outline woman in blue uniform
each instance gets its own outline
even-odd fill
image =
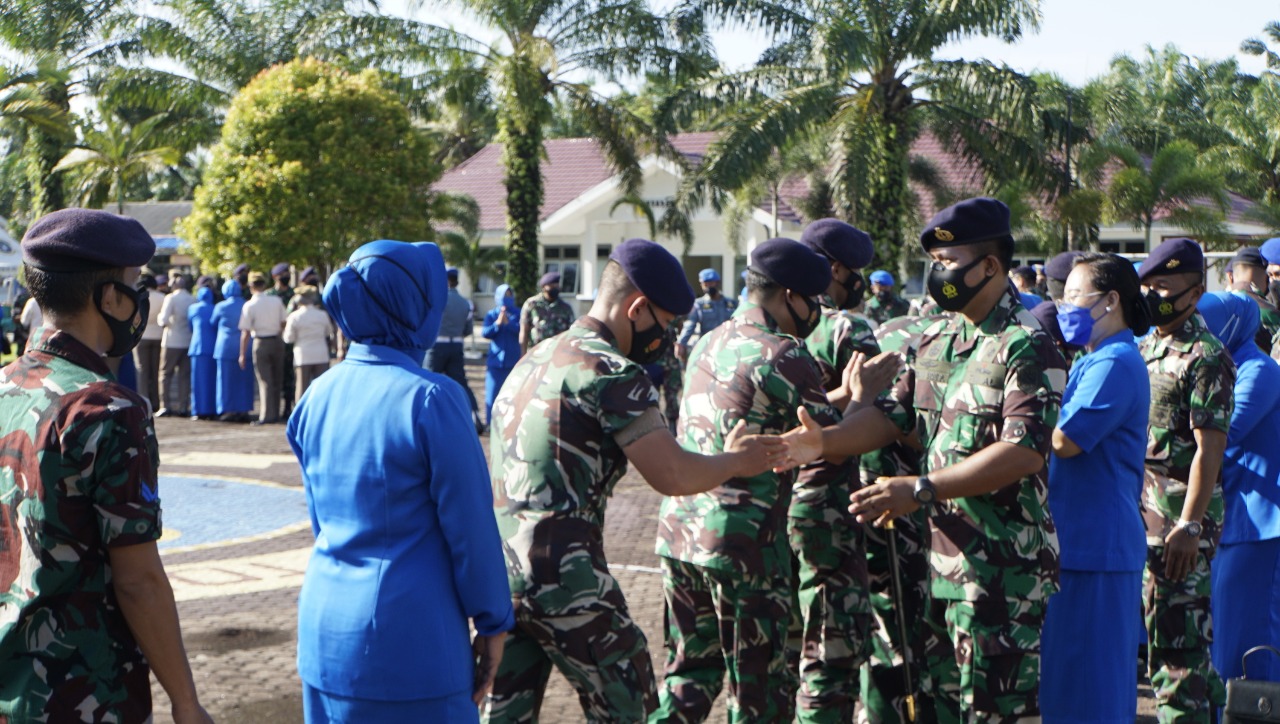
[[[197,301],[188,308],[187,314],[193,334],[187,351],[191,362],[191,413],[193,417],[203,420],[213,419],[216,415],[216,372],[214,358],[214,351],[216,339],[216,329],[212,320],[215,304],[215,294],[213,289],[206,285],[199,285],[197,289]]]
[[[252,410],[256,380],[252,364],[252,338],[246,356],[246,366],[242,369],[239,364],[240,331],[238,326],[242,309],[245,303],[240,283],[233,278],[224,283],[222,290],[224,300],[215,305],[211,320],[217,328],[213,354],[216,368],[216,384],[217,412],[221,421],[248,421]]]
[[[510,286],[502,284],[494,291],[498,306],[486,313],[482,328],[482,336],[490,341],[487,360],[485,396],[486,414],[485,425],[489,424],[493,403],[503,383],[522,355],[519,340],[519,309]]]
[[[1225,508],[1220,543],[1212,565],[1211,607],[1214,636],[1211,649],[1213,665],[1224,679],[1242,676],[1241,657],[1251,647],[1263,644],[1280,647],[1280,367],[1253,341],[1259,325],[1259,311],[1256,302],[1240,293],[1205,294],[1197,306],[1209,329],[1224,343],[1238,368],[1234,392],[1235,402],[1222,469],[1222,483]],[[1249,658],[1249,679],[1280,681],[1280,661],[1265,651]]]
[[[1132,724],[1137,709],[1137,670],[1135,659],[1142,631],[1140,617],[1142,572],[1146,559],[1145,529],[1139,512],[1150,402],[1148,371],[1134,339],[1149,330],[1150,318],[1133,265],[1117,255],[1088,253],[1078,257],[1067,280],[1057,319],[1065,343],[1085,349],[1071,368],[1057,427],[1052,436],[1048,499],[1060,542],[1060,591],[1050,599],[1042,634],[1040,707],[1044,723]]]
[[[495,517],[487,465],[477,437],[459,432],[471,428],[469,401],[457,383],[421,367],[420,361],[437,338],[447,287],[442,256],[435,244],[374,241],[354,251],[347,266],[331,276],[324,293],[325,306],[352,344],[344,362],[318,378],[290,417],[286,436],[299,460],[316,539],[299,599],[298,668],[303,684],[306,722],[477,722],[479,703],[490,686],[514,615]],[[469,624],[478,632],[471,642]]]

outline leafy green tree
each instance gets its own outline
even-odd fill
[[[1212,109],[1212,118],[1226,133],[1226,141],[1211,149],[1209,156],[1210,162],[1224,169],[1229,186],[1234,190],[1256,200],[1271,203],[1280,202],[1280,76],[1266,73],[1258,82],[1245,101],[1220,103]]]
[[[1133,148],[1121,149],[1117,159],[1125,166],[1114,175],[1107,190],[1113,214],[1117,219],[1131,223],[1135,229],[1141,229],[1149,247],[1151,239],[1151,229],[1157,214],[1165,214],[1171,223],[1187,229],[1205,241],[1223,241],[1227,236],[1222,213],[1228,203],[1220,171],[1203,163],[1194,144],[1185,140],[1176,140],[1160,148],[1149,161]]]
[[[349,255],[358,245],[377,238],[419,240],[431,238],[430,187],[440,172],[422,132],[413,125],[404,103],[384,86],[375,70],[353,74],[317,60],[311,59],[286,63],[258,76],[234,100],[202,185],[197,189],[192,214],[180,223],[180,232],[205,264],[225,269],[242,260],[261,267],[285,260],[300,265],[330,266]]]
[[[1030,101],[1035,87],[1028,78],[984,61],[937,60],[934,55],[946,43],[970,36],[996,36],[1013,42],[1040,21],[1037,0],[984,0],[962,3],[938,3],[927,0],[872,0],[855,4],[805,0],[690,0],[681,11],[756,26],[780,38],[752,69],[714,79],[686,96],[692,101],[729,95],[737,107],[704,162],[703,177],[719,188],[735,188],[760,175],[775,149],[783,149],[796,134],[815,134],[829,139],[829,166],[837,213],[867,230],[877,242],[878,251],[892,258],[903,248],[904,230],[913,202],[909,186],[911,142],[927,124],[1000,178],[1028,172],[1021,164],[1028,154],[994,153],[1029,136],[1024,129],[1035,121]]]
[[[560,104],[582,129],[599,142],[608,163],[619,173],[625,192],[637,192],[641,181],[639,161],[650,132],[641,119],[582,79],[594,76],[612,82],[673,61],[666,44],[666,25],[640,0],[453,0],[452,5],[501,37],[493,46],[454,30],[434,24],[371,16],[335,18],[336,25],[326,31],[336,45],[349,49],[354,57],[381,67],[418,64],[426,67],[421,85],[432,86],[431,75],[447,71],[456,74],[468,67],[485,78],[496,102],[498,138],[501,143],[507,211],[507,245],[510,261],[508,280],[521,296],[534,293],[538,273],[538,239],[543,191],[542,167],[543,143],[556,104]],[[461,55],[473,57],[474,63],[459,64],[450,60]]]
[[[81,124],[80,137],[75,149],[66,155],[54,168],[53,172],[74,171],[78,180],[77,199],[83,205],[98,205],[105,198],[115,198],[118,213],[123,214],[128,184],[138,176],[176,165],[182,156],[177,149],[163,144],[155,129],[165,120],[164,116],[155,116],[137,125],[127,125],[108,115],[97,125],[91,119]]]
[[[1244,41],[1241,46],[1241,50],[1247,54],[1264,57],[1268,68],[1271,73],[1280,73],[1280,53],[1272,49],[1272,46],[1280,46],[1280,21],[1272,21],[1266,25],[1263,32],[1266,39],[1258,38],[1251,38]]]
[[[80,93],[90,72],[106,65],[118,56],[119,41],[104,37],[102,29],[118,11],[123,0],[4,0],[0,5],[0,41],[22,57],[36,59],[42,64],[57,63],[38,85],[39,96],[48,107],[63,115],[69,114],[72,97]],[[42,124],[28,127],[23,145],[24,162],[30,198],[27,216],[33,218],[66,206],[66,197],[61,177],[52,170],[69,149],[74,137],[67,129]]]

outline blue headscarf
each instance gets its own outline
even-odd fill
[[[443,258],[436,244],[378,240],[363,245],[352,254],[348,264],[330,277],[323,293],[324,306],[348,338],[357,343],[386,346],[414,353],[431,348],[438,334],[448,289]]]
[[[508,297],[507,293],[513,289],[508,284],[500,284],[495,291],[495,298],[501,305],[506,307],[509,313],[514,313],[518,310],[514,296]]]
[[[242,295],[242,290],[238,282],[233,278],[223,283],[222,290],[223,299],[231,299],[240,298]]]
[[[1233,292],[1215,292],[1204,295],[1198,303],[1198,309],[1210,331],[1222,342],[1238,365],[1246,359],[1263,354],[1254,341],[1260,322],[1260,314],[1257,304],[1250,298],[1242,294]]]
[[[198,301],[212,306],[214,299],[214,293],[213,289],[207,286],[200,286],[197,291],[197,297]]]

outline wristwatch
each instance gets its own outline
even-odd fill
[[[1183,520],[1178,520],[1174,527],[1177,529],[1182,529],[1190,536],[1197,539],[1202,533],[1202,525],[1198,522]]]
[[[926,510],[926,514],[931,513],[932,507],[936,501],[936,490],[934,484],[925,476],[919,476],[916,482],[913,494],[913,499]]]

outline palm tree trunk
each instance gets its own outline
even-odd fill
[[[27,179],[32,190],[31,219],[35,219],[66,206],[66,198],[61,174],[53,174],[52,170],[69,149],[65,136],[33,125],[29,133],[28,140]],[[69,90],[64,83],[48,83],[42,87],[41,93],[44,100],[69,113]]]
[[[504,182],[507,192],[507,246],[509,254],[508,281],[517,291],[517,295],[530,296],[535,293],[538,273],[539,223],[540,209],[543,197],[543,181],[540,170],[540,154],[542,146],[542,128],[536,122],[521,130],[516,130],[514,121],[507,111],[502,120],[504,145],[503,150]]]
[[[897,267],[905,254],[903,236],[908,204],[908,169],[910,137],[904,118],[895,118],[887,113],[876,124],[870,162],[867,166],[871,171],[866,181],[866,202],[859,205],[859,222],[875,242],[877,263],[884,266]]]
[[[117,200],[118,214],[123,216],[124,212],[125,193],[123,173],[118,168],[115,173],[115,182],[117,193]]]

